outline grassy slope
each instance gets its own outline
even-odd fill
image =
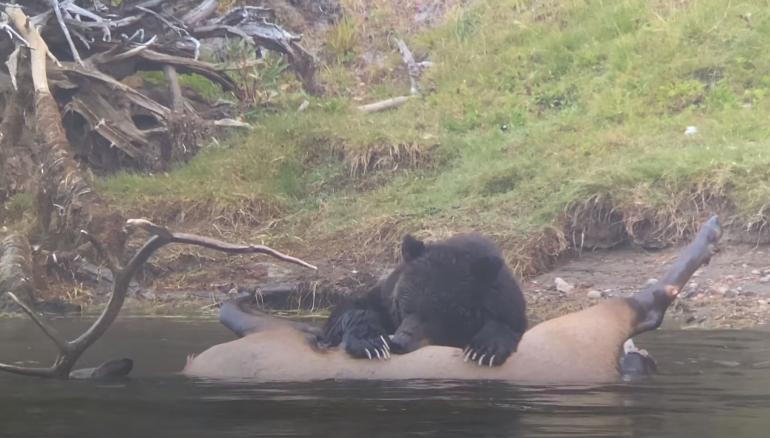
[[[147,177],[122,175],[103,181],[102,186],[120,205],[164,205],[193,217],[225,217],[234,220],[289,217],[278,230],[313,242],[350,232],[355,236],[342,245],[358,246],[368,235],[389,242],[408,230],[427,236],[444,234],[444,230],[476,229],[492,233],[505,244],[512,262],[522,270],[542,268],[540,255],[565,248],[565,224],[601,207],[621,213],[629,231],[644,220],[664,239],[674,239],[702,215],[699,210],[718,202],[729,206],[741,223],[763,223],[770,195],[770,58],[762,55],[770,45],[770,2],[756,0],[732,4],[717,0],[683,1],[479,1],[470,7],[451,10],[442,25],[409,38],[410,45],[437,63],[423,78],[427,96],[389,113],[358,115],[352,107],[355,98],[371,99],[405,92],[405,83],[386,78],[373,79],[364,95],[353,93],[359,79],[346,71],[349,65],[331,63],[323,70],[333,96],[312,100],[307,112],[294,111],[305,96],[283,93],[270,110],[259,113],[257,129],[202,153],[192,163],[165,176]],[[697,126],[697,136],[684,136],[686,126]],[[334,44],[354,53],[348,40]]]

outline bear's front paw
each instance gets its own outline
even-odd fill
[[[391,357],[390,345],[388,343],[385,336],[381,335],[377,337],[364,339],[352,337],[347,337],[344,341],[344,347],[346,352],[351,356],[357,358],[363,358],[385,360]]]
[[[484,328],[471,341],[464,351],[464,359],[467,363],[469,360],[481,366],[488,366],[490,367],[502,365],[506,360],[516,349],[521,337],[519,334],[513,333],[510,329],[497,331]]]

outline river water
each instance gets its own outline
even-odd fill
[[[439,436],[444,437],[552,437],[561,436],[584,437],[770,437],[770,333],[755,331],[658,331],[639,338],[636,344],[653,352],[663,373],[650,380],[589,387],[529,387],[487,382],[322,382],[291,384],[222,383],[187,379],[174,373],[184,366],[186,355],[233,337],[215,321],[199,320],[122,318],[83,358],[81,366],[92,366],[107,358],[132,357],[136,365],[131,379],[122,382],[54,381],[0,374],[0,437],[251,437],[294,436],[349,437]],[[0,320],[0,360],[48,364],[54,351],[28,320]],[[57,320],[62,331],[74,335],[86,324],[80,320]]]

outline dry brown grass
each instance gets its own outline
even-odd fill
[[[375,170],[397,170],[400,168],[408,168],[419,167],[428,160],[428,155],[423,144],[411,143],[406,144],[382,144],[368,145],[352,150],[345,150],[345,161],[349,167],[351,176],[356,177],[363,176],[368,172]]]
[[[250,199],[244,198],[237,201],[220,204],[206,200],[183,199],[167,200],[150,200],[145,204],[128,207],[121,212],[128,217],[142,217],[161,224],[174,224],[185,227],[202,222],[227,229],[237,231],[239,227],[251,227],[260,226],[281,215],[283,211],[282,207],[266,200],[256,198]]]

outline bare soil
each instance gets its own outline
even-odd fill
[[[697,271],[667,314],[665,325],[683,328],[746,328],[766,325],[770,315],[770,263],[768,247],[729,243],[722,245],[722,251],[712,259],[711,264]],[[675,259],[681,246],[652,252],[635,248],[585,253],[565,262],[551,271],[523,281],[533,319],[540,320],[588,306],[608,297],[628,296],[644,287],[646,282],[662,274],[667,266]],[[556,290],[555,280],[558,276],[576,288],[570,294]],[[600,292],[603,298],[588,298],[590,291],[595,296]]]

